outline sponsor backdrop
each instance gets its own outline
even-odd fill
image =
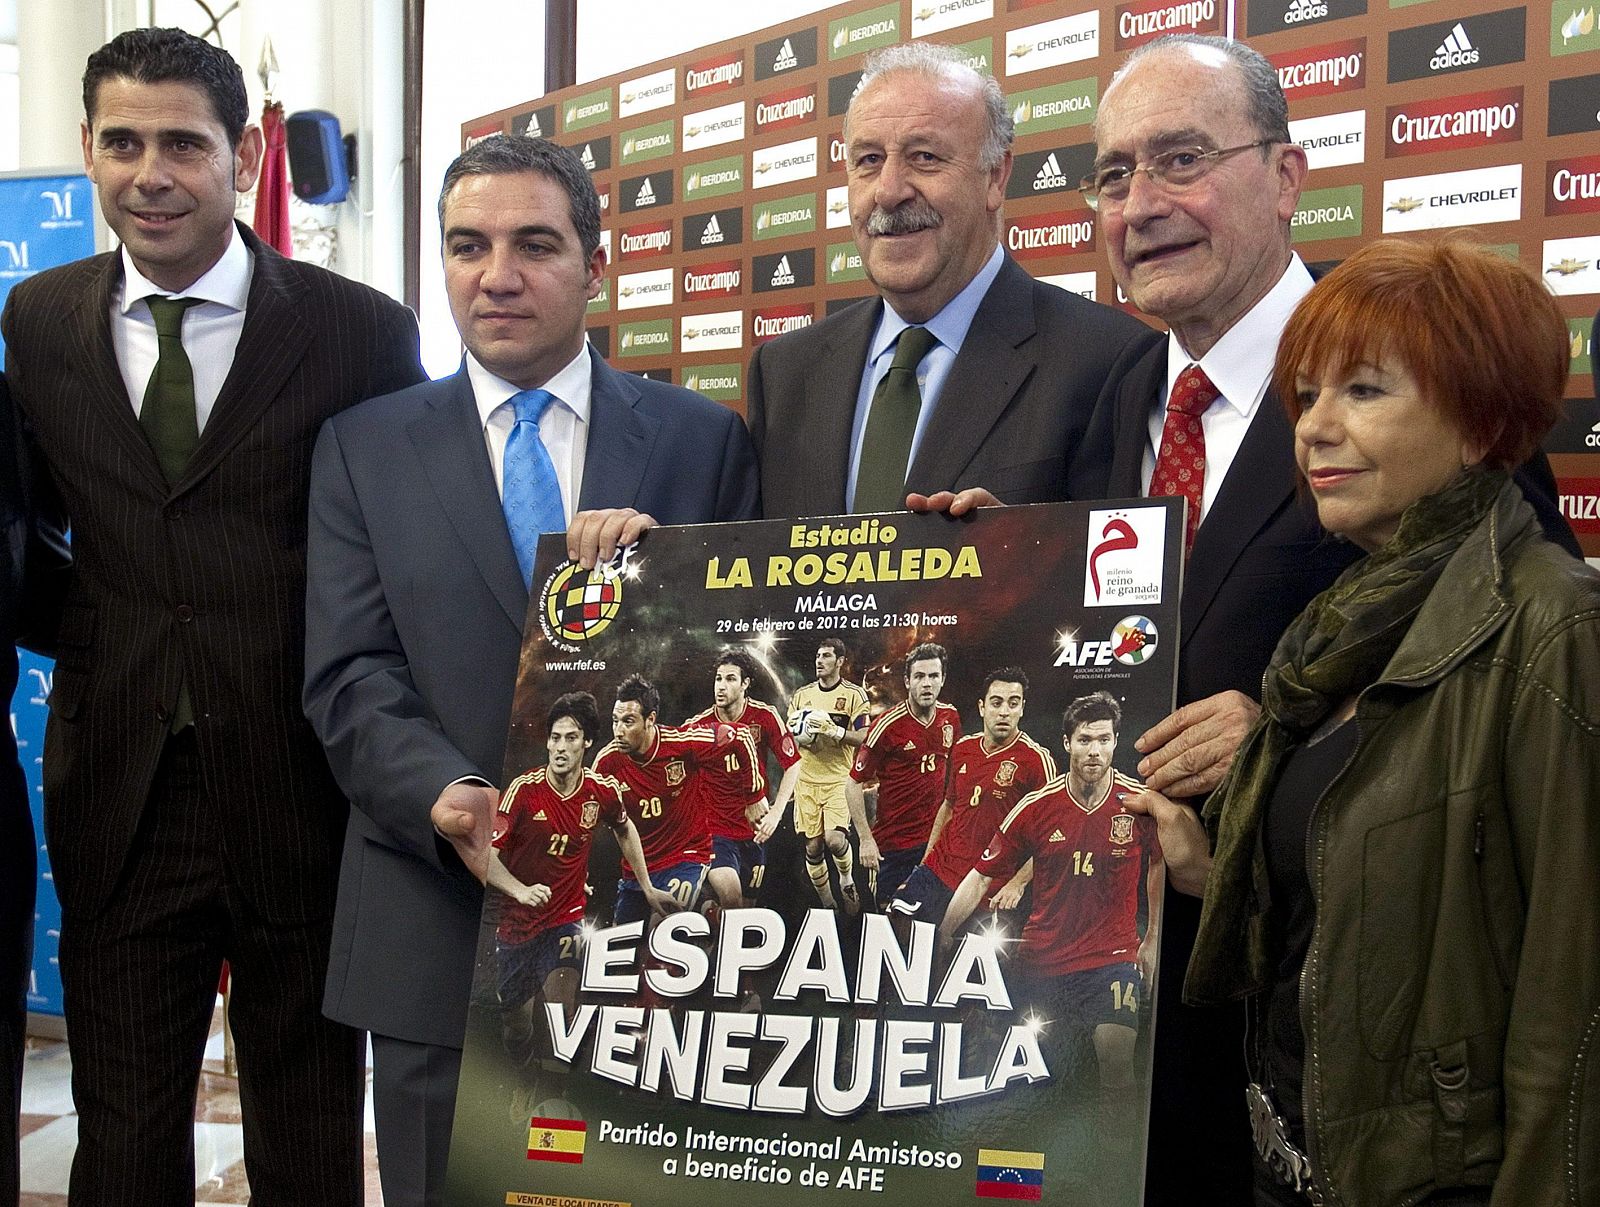
[[[17,281],[47,269],[94,253],[93,209],[94,199],[91,182],[81,174],[56,176],[15,176],[0,178],[0,307]],[[27,779],[39,857],[33,971],[28,990],[28,1010],[36,1013],[61,1015],[62,995],[57,958],[61,913],[51,880],[47,852],[43,844],[41,764],[47,698],[54,666],[51,660],[20,650],[20,678],[11,706],[10,719]]]
[[[593,172],[604,205],[612,262],[606,292],[590,306],[596,346],[620,367],[674,380],[742,411],[746,362],[753,347],[871,293],[849,232],[841,122],[867,50],[921,37],[958,45],[1001,82],[1017,118],[1016,164],[1007,195],[1005,238],[1011,253],[1034,275],[1099,300],[1119,304],[1092,214],[1075,189],[1092,158],[1091,127],[1100,94],[1129,50],[1166,32],[1233,33],[1272,59],[1289,98],[1293,133],[1307,148],[1313,170],[1295,224],[1295,242],[1308,262],[1338,260],[1372,237],[1467,226],[1543,275],[1571,320],[1572,412],[1549,444],[1566,511],[1591,558],[1600,558],[1600,409],[1590,399],[1591,329],[1600,294],[1600,41],[1596,0],[1536,0],[1514,6],[1480,0],[1066,0],[898,0],[878,5],[849,4],[467,122],[466,140],[509,131],[553,137],[578,149]]]

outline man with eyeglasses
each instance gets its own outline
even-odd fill
[[[1179,33],[1136,49],[1107,86],[1095,124],[1096,160],[1080,188],[1102,224],[1112,275],[1137,308],[1167,323],[1171,333],[1120,381],[1111,404],[1096,416],[1111,426],[1113,450],[1108,496],[1178,495],[1189,499],[1177,711],[1137,739],[1138,773],[1155,792],[1196,804],[1219,783],[1256,712],[1260,678],[1283,631],[1311,598],[1327,587],[1360,550],[1328,538],[1295,488],[1292,428],[1268,383],[1279,339],[1291,312],[1313,285],[1313,276],[1292,249],[1290,224],[1309,170],[1304,150],[1290,140],[1286,101],[1270,61],[1241,43],[1212,36]],[[1180,992],[1199,917],[1199,900],[1169,891],[1164,912],[1145,1205],[1189,1204],[1202,1187],[1208,1202],[1250,1202],[1250,1137],[1244,1097],[1243,1010],[1185,1008]],[[1554,482],[1541,455],[1518,475],[1552,537],[1576,553],[1575,542],[1552,505]],[[1145,796],[1158,825],[1188,805]]]
[[[1032,279],[1001,247],[1002,207],[1012,167],[1012,113],[994,78],[969,68],[956,48],[918,42],[886,48],[870,56],[844,119],[850,219],[866,275],[879,295],[758,348],[750,365],[748,417],[761,466],[763,512],[769,518],[900,509],[909,502],[961,512],[980,502],[1024,503],[1103,497],[1109,446],[1086,441],[1089,420],[1104,384],[1115,381],[1157,338],[1134,319]]]

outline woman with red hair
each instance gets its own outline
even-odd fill
[[[1170,828],[1194,816],[1155,798],[1174,884],[1204,895],[1202,924],[1184,990],[1196,1002],[1250,999],[1251,1108],[1258,1149],[1257,1204],[1596,1204],[1600,1190],[1600,575],[1548,542],[1508,470],[1526,460],[1560,415],[1568,370],[1566,323],[1542,282],[1513,262],[1453,237],[1429,244],[1384,240],[1364,248],[1322,279],[1292,316],[1279,349],[1273,380],[1295,423],[1296,457],[1324,527],[1367,551],[1289,627],[1264,678],[1262,713],[1205,813],[1209,844],[1191,833],[1187,860]]]

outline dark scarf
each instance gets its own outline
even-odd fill
[[[1227,778],[1206,804],[1205,819],[1216,852],[1186,995],[1198,1000],[1222,1000],[1265,987],[1268,965],[1265,920],[1253,907],[1253,894],[1226,887],[1252,885],[1259,833],[1284,754],[1306,740],[1342,703],[1378,681],[1451,558],[1492,507],[1507,477],[1500,471],[1468,471],[1406,509],[1395,536],[1375,552],[1349,567],[1332,586],[1315,598],[1285,632],[1264,678],[1262,715],[1241,746]]]

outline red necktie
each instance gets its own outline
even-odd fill
[[[1189,503],[1185,531],[1185,553],[1191,548],[1200,519],[1206,461],[1205,444],[1201,415],[1219,396],[1219,392],[1198,365],[1191,363],[1179,375],[1167,404],[1167,413],[1148,494],[1152,497],[1165,496],[1185,498]]]

